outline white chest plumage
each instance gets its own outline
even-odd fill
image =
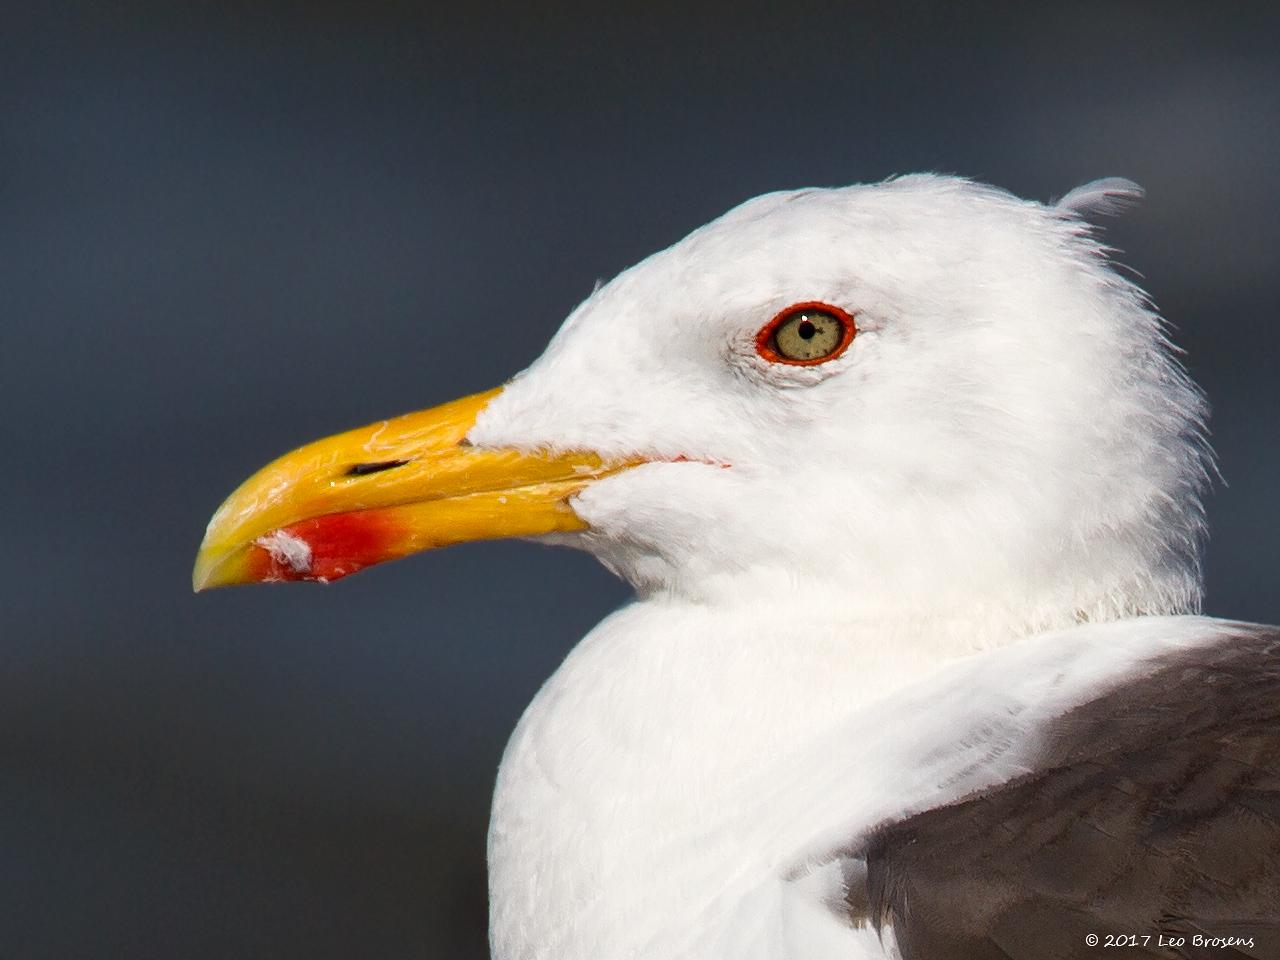
[[[952,664],[893,651],[896,644],[858,644],[856,624],[770,621],[767,611],[737,612],[650,602],[629,607],[607,620],[579,645],[531,704],[510,743],[499,774],[490,833],[491,937],[495,960],[737,960],[885,956],[876,934],[847,927],[827,903],[842,896],[842,865],[830,851],[889,816],[936,804],[1025,771],[1039,722],[1108,683],[1121,682],[1126,666],[1170,645],[1194,643],[1207,630],[1200,618],[1157,618],[1073,629]]]
[[[839,653],[840,636],[802,622],[774,632],[740,613],[724,619],[715,609],[660,603],[635,604],[605,621],[579,645],[531,704],[510,743],[500,771],[490,836],[493,950],[498,958],[711,957],[740,898],[775,876],[781,857],[794,854],[790,825],[771,822],[771,811],[786,815],[770,794],[780,787],[776,772],[796,745],[822,735],[854,711],[871,672]],[[775,643],[750,642],[772,634]]]

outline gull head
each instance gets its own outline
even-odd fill
[[[1047,206],[959,178],[917,174],[871,185],[774,193],[752,199],[599,287],[568,318],[540,358],[499,390],[331,438],[281,458],[235,492],[212,521],[197,567],[197,586],[271,579],[332,579],[383,559],[481,536],[533,536],[588,549],[647,596],[771,598],[832,606],[852,617],[1017,608],[1024,619],[1047,622],[1194,610],[1200,598],[1201,494],[1214,467],[1204,436],[1205,403],[1167,339],[1163,323],[1141,290],[1113,266],[1087,215],[1123,201],[1138,188],[1107,180]]]

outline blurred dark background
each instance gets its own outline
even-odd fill
[[[315,436],[490,386],[526,364],[598,277],[607,277],[748,196],[778,188],[849,183],[922,169],[964,173],[1045,200],[1098,175],[1128,175],[1148,188],[1147,204],[1112,226],[1110,236],[1162,306],[1215,406],[1213,431],[1227,483],[1210,501],[1209,612],[1277,622],[1280,304],[1280,22],[1260,5],[1200,13],[1174,5],[934,6],[587,6],[255,4],[8,6],[0,28],[0,378],[4,545],[0,562],[0,956],[19,958],[479,958],[485,956],[484,832],[493,773],[510,726],[572,643],[627,594],[587,557],[526,544],[487,544],[420,556],[328,588],[249,589],[191,596],[188,570],[207,518],[224,495],[267,458]]]

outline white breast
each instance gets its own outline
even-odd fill
[[[1123,676],[1122,667],[1165,643],[1193,642],[1205,630],[1197,618],[1149,618],[1137,632],[1123,624],[1080,628],[952,665],[906,652],[920,645],[857,640],[858,624],[799,620],[791,610],[702,608],[652,601],[631,606],[605,621],[580,644],[534,700],[514,734],[500,769],[489,841],[492,950],[496,960],[786,960],[885,956],[874,933],[845,928],[823,901],[841,894],[839,869],[816,858],[895,812],[932,805],[1024,771],[1039,721],[1095,690],[1100,678]]]
[[[779,861],[794,848],[769,817],[782,758],[851,714],[871,686],[871,672],[848,656],[848,637],[789,616],[769,630],[753,619],[760,611],[729,611],[652,601],[631,606],[605,621],[578,646],[531,704],[512,739],[500,770],[490,835],[493,956],[502,959],[598,960],[627,957],[691,958],[721,956],[718,939],[747,893],[774,878]]]

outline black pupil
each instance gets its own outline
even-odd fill
[[[797,329],[798,335],[804,340],[811,340],[817,331],[815,324],[805,316],[799,323]]]

